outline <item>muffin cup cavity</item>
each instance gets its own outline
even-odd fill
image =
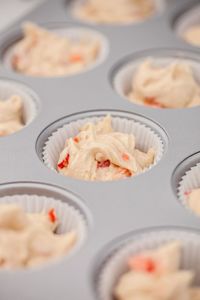
[[[86,240],[90,223],[89,215],[87,210],[76,195],[55,186],[40,183],[26,182],[17,182],[3,185],[0,188],[0,204],[16,204],[22,207],[25,212],[30,213],[48,213],[52,209],[54,209],[58,220],[58,226],[55,233],[59,235],[72,231],[76,232],[76,242],[69,252],[59,258],[49,260],[49,261],[30,269],[36,269],[45,267],[52,263],[55,263],[66,258],[67,260],[72,255],[77,252]],[[16,271],[23,270],[18,268]]]
[[[156,154],[155,157],[154,162],[148,169],[149,169],[158,163],[162,156],[164,152],[164,142],[159,134],[152,128],[147,125],[145,121],[145,118],[141,118],[141,120],[137,120],[137,117],[133,115],[131,119],[127,117],[122,115],[116,116],[114,112],[111,111],[101,115],[102,116],[95,116],[86,117],[78,119],[78,115],[76,120],[68,123],[67,120],[62,123],[66,125],[64,125],[51,133],[48,138],[42,150],[43,161],[46,166],[52,170],[56,171],[58,161],[60,154],[64,148],[65,142],[67,138],[72,137],[78,134],[79,130],[85,123],[89,122],[93,122],[95,123],[102,119],[106,114],[110,114],[112,118],[112,125],[115,131],[117,131],[135,135],[136,141],[136,148],[146,152],[151,147],[155,149]],[[147,168],[142,171],[145,172]]]
[[[139,23],[141,23],[147,21],[153,17],[157,15],[162,13],[165,9],[166,4],[165,1],[166,0],[154,0],[155,8],[155,9],[152,14],[149,15],[140,20],[127,21],[121,22],[110,22],[112,23],[106,22],[101,22],[93,20],[88,19],[90,18],[83,17],[79,15],[79,11],[84,5],[87,1],[88,0],[75,0],[74,3],[71,4],[70,10],[72,17],[85,23],[88,23],[92,25],[97,25],[118,26],[122,26],[133,25]]]
[[[151,59],[154,65],[160,67],[165,66],[173,62],[177,61],[181,61],[189,64],[193,71],[194,77],[200,85],[200,74],[199,70],[200,62],[198,55],[192,52],[188,51],[179,50],[179,49],[175,50],[160,48],[162,49],[156,49],[146,50],[142,52],[131,55],[127,57],[117,64],[113,69],[111,73],[111,82],[114,90],[123,98],[127,100],[136,105],[140,105],[138,102],[131,101],[128,96],[132,89],[132,83],[133,79],[138,67],[147,59]],[[141,104],[147,108],[149,108],[149,106]]]
[[[102,63],[107,58],[109,51],[109,43],[106,37],[101,33],[96,30],[91,29],[86,27],[67,27],[61,25],[53,27],[53,24],[46,26],[41,25],[43,27],[59,36],[69,38],[73,41],[78,41],[84,37],[87,37],[99,41],[99,50],[96,58],[91,63],[84,67],[84,69],[74,73],[70,74],[50,76],[49,77],[43,76],[37,76],[27,75],[17,71],[13,67],[11,62],[16,48],[16,44],[22,39],[21,35],[16,38],[14,43],[6,43],[9,45],[3,52],[3,63],[8,69],[13,71],[23,76],[45,78],[65,77],[71,76],[83,73],[96,67]]]
[[[200,163],[197,163],[192,166],[190,165],[187,170],[184,174],[180,179],[178,185],[177,192],[177,196],[178,198],[184,206],[186,208],[191,211],[195,214],[199,216],[200,215],[191,208],[190,207],[188,203],[188,193],[192,191],[194,189],[200,188]]]
[[[24,126],[29,125],[34,119],[37,115],[39,110],[39,100],[37,94],[28,87],[23,84],[13,81],[4,79],[0,79],[0,100],[4,101],[8,100],[11,96],[16,95],[20,97],[22,101],[23,106],[22,109],[22,120],[24,124]]]
[[[65,233],[69,231],[73,230],[77,231],[78,237],[78,241],[77,245],[82,243],[86,237],[86,224],[84,218],[80,212],[72,206],[59,200],[52,198],[44,196],[32,195],[14,195],[10,196],[5,196],[0,198],[0,204],[5,203],[3,204],[8,204],[15,203],[23,208],[25,212],[30,213],[36,213],[47,212],[54,207],[57,216],[60,223],[56,233],[61,234]]]
[[[178,36],[186,42],[193,46],[200,47],[200,43],[199,45],[195,45],[195,44],[188,41],[184,38],[184,33],[189,29],[192,27],[197,25],[200,26],[200,5],[195,5],[194,7],[185,12],[180,16],[177,19],[174,26],[175,31]]]
[[[128,269],[126,265],[128,258],[132,255],[136,255],[144,251],[156,248],[162,245],[172,241],[180,241],[182,246],[181,261],[181,269],[191,270],[195,272],[195,277],[194,284],[200,285],[200,259],[199,255],[200,247],[200,237],[198,233],[194,231],[185,229],[167,228],[159,228],[137,232],[130,235],[128,239],[123,240],[115,245],[113,250],[104,258],[100,267],[96,271],[96,290],[99,300],[113,300],[113,291],[121,275],[125,273]]]

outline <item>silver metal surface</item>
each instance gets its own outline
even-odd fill
[[[24,83],[38,94],[40,101],[40,112],[30,125],[17,133],[0,139],[0,166],[1,170],[0,183],[0,195],[5,193],[4,184],[12,182],[41,182],[66,189],[78,195],[90,212],[91,218],[89,225],[88,239],[79,251],[68,260],[53,264],[41,270],[13,272],[0,271],[0,300],[12,300],[92,300],[96,299],[93,282],[93,272],[101,250],[114,239],[131,231],[150,227],[171,226],[176,226],[198,230],[200,226],[200,219],[187,211],[178,201],[175,194],[177,182],[181,172],[173,176],[174,170],[184,159],[200,150],[199,119],[200,107],[189,109],[154,109],[143,106],[139,106],[123,99],[113,89],[111,81],[112,71],[122,59],[137,52],[154,48],[166,48],[188,50],[196,57],[200,54],[200,50],[187,44],[175,35],[173,24],[176,16],[187,7],[191,7],[199,1],[181,0],[166,1],[166,7],[163,13],[154,17],[143,23],[124,26],[90,25],[74,19],[70,14],[66,0],[50,0],[28,15],[0,36],[0,43],[1,57],[6,46],[14,41],[21,24],[25,20],[46,24],[57,23],[62,27],[71,26],[84,26],[97,30],[105,35],[109,42],[109,55],[103,63],[87,72],[68,77],[46,79],[27,77],[14,72],[1,63],[0,70],[0,78],[7,78]],[[132,178],[115,182],[86,182],[59,175],[47,168],[43,163],[38,155],[38,145],[42,146],[43,140],[37,139],[45,128],[59,119],[82,112],[92,110],[117,110],[140,115],[158,124],[167,134],[166,152],[160,162],[148,172]],[[35,188],[36,194],[39,189]]]
[[[6,0],[1,0],[0,3],[0,16],[1,14],[0,21],[0,32],[4,30],[9,26],[16,22],[16,20],[18,20],[32,10],[42,2],[44,0],[10,0],[4,1]]]

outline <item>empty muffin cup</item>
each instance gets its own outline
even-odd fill
[[[1,108],[0,123],[0,128],[1,136],[13,133],[20,130],[25,126],[29,125],[37,115],[39,108],[39,100],[36,94],[28,87],[20,83],[13,81],[4,79],[0,79],[0,104]]]
[[[55,231],[55,236],[61,236],[62,234],[73,233],[73,235],[69,238],[71,241],[68,250],[63,256],[63,253],[54,257],[49,256],[48,260],[44,261],[37,260],[37,257],[33,259],[34,263],[30,264],[29,260],[27,260],[27,265],[14,268],[15,269],[38,267],[42,266],[55,261],[59,258],[59,259],[69,255],[78,249],[82,245],[86,238],[87,232],[87,226],[86,219],[78,209],[66,203],[54,198],[44,196],[23,194],[13,195],[5,196],[0,198],[0,204],[15,204],[23,209],[25,213],[36,214],[45,213],[52,223],[58,222],[58,226],[56,226]],[[45,251],[45,245],[42,254],[45,258],[45,253],[48,254],[47,249]],[[38,229],[30,233],[32,234],[38,234],[39,226]],[[39,238],[41,244],[43,245],[42,238],[43,237]],[[40,224],[41,220],[38,219],[38,227]],[[34,247],[38,247],[36,240]],[[18,216],[18,221],[22,221]],[[8,269],[12,269],[12,266],[8,268]],[[45,235],[48,236],[48,231]],[[43,229],[41,226],[41,233]],[[29,219],[30,222],[33,219]],[[5,213],[4,216],[5,219]]]
[[[180,180],[178,187],[177,195],[182,204],[188,209],[189,209],[193,212],[199,216],[200,216],[200,163],[197,163],[197,164],[193,166],[187,171],[185,173]]]
[[[53,77],[68,76],[87,71],[101,64],[106,58],[108,54],[108,42],[106,37],[98,31],[85,27],[65,27],[61,25],[53,28],[53,24],[49,28],[41,27],[32,23],[28,23],[24,25],[25,37],[21,37],[17,42],[8,47],[3,56],[3,61],[8,68],[23,75],[29,76],[46,78]],[[25,44],[24,39],[30,34],[30,38]],[[36,37],[38,40],[37,44],[35,41]],[[43,38],[42,44],[39,40]],[[46,44],[44,47],[45,39],[46,39]],[[31,49],[31,52],[25,49]],[[45,54],[42,57],[41,52]],[[48,46],[52,43],[52,47]],[[52,52],[48,52],[50,48]]]
[[[196,5],[196,6],[182,14],[175,23],[175,31],[179,37],[185,41],[186,42],[194,46],[200,47],[200,5]]]
[[[152,162],[148,168],[143,168],[142,172],[144,172],[152,167],[158,163],[162,156],[164,151],[164,142],[159,134],[153,129],[153,127],[157,125],[152,122],[152,128],[148,125],[148,121],[141,117],[140,116],[139,120],[137,116],[131,115],[131,120],[129,113],[126,119],[126,113],[117,115],[116,117],[115,112],[111,113],[111,125],[114,132],[117,132],[129,134],[133,134],[135,137],[135,147],[141,151],[147,152],[151,148],[153,148],[155,152],[153,163]],[[85,124],[89,122],[95,124],[104,119],[107,114],[106,112],[104,113],[99,113],[100,116],[94,114],[88,117],[83,115],[78,120],[78,115],[74,121],[67,123],[67,117],[65,121],[62,122],[65,125],[59,128],[50,135],[44,146],[43,151],[43,160],[45,165],[52,170],[57,172],[58,161],[61,153],[64,149],[66,140],[72,137],[76,137],[80,130]],[[113,180],[112,178],[107,180]]]
[[[169,108],[173,109],[178,108],[188,108],[200,105],[200,75],[199,71],[200,63],[198,56],[192,53],[180,50],[158,49],[147,50],[131,56],[125,59],[115,67],[112,73],[112,83],[115,90],[120,96],[128,100],[134,104],[140,105],[144,105],[149,108],[165,109]]]
[[[199,254],[200,248],[200,235],[195,231],[184,229],[169,228],[160,228],[137,232],[129,235],[129,237],[121,240],[121,241],[115,244],[111,251],[107,251],[107,255],[103,259],[100,266],[94,271],[96,272],[95,281],[97,295],[99,300],[111,300],[116,299],[113,294],[121,276],[128,272],[128,261],[132,256],[139,255],[143,252],[148,250],[152,250],[172,242],[179,242],[181,246],[181,256],[180,267],[181,271],[193,271],[195,275],[194,282],[195,286],[200,286],[200,258]]]

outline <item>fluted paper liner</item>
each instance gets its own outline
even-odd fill
[[[187,192],[189,192],[194,189],[199,188],[200,188],[200,163],[197,164],[189,169],[182,177],[179,183],[178,188],[178,197],[181,202],[186,208],[192,210],[195,214],[195,211],[190,208],[187,199]]]
[[[78,209],[66,203],[54,198],[43,196],[23,194],[24,195],[19,195],[5,196],[0,198],[0,204],[4,203],[5,204],[15,203],[19,205],[23,208],[25,212],[30,213],[35,213],[48,212],[51,208],[55,209],[59,224],[56,233],[59,234],[63,234],[73,230],[77,235],[77,239],[76,243],[70,251],[69,253],[73,252],[75,249],[79,248],[86,238],[87,231],[87,227],[85,218]],[[54,260],[48,261],[50,262]],[[68,255],[68,253],[65,254]]]
[[[161,158],[163,154],[164,150],[164,146],[161,137],[152,129],[146,125],[134,120],[129,120],[125,118],[117,117],[112,117],[112,124],[114,131],[125,132],[123,133],[134,134],[136,142],[136,148],[145,152],[147,152],[150,147],[154,148],[155,152],[155,156],[153,164],[149,168],[143,169],[142,173],[143,172],[155,165]],[[104,117],[90,117],[83,119],[77,120],[65,125],[54,132],[51,135],[48,139],[43,149],[43,160],[46,166],[52,170],[57,171],[57,166],[60,154],[63,151],[66,140],[71,137],[75,136],[79,133],[79,129],[87,122],[92,122],[96,123]]]
[[[11,96],[15,95],[20,96],[23,104],[22,113],[23,123],[24,121],[25,126],[32,122],[33,120],[36,116],[38,112],[38,105],[39,107],[38,99],[37,95],[30,89],[24,85],[14,81],[4,80],[5,79],[1,80],[0,78],[0,100],[8,100]]]
[[[200,285],[200,236],[197,232],[188,230],[166,229],[160,229],[153,231],[147,231],[142,233],[134,234],[126,241],[113,253],[108,253],[107,259],[105,259],[103,264],[100,268],[98,275],[97,273],[96,284],[97,293],[100,300],[113,300],[113,292],[116,285],[121,275],[128,271],[127,262],[129,257],[150,249],[154,249],[169,242],[173,241],[177,241],[181,242],[182,249],[181,258],[181,269],[189,270],[194,271],[195,275],[194,284],[196,285]]]
[[[67,28],[59,28],[55,29],[49,28],[45,28],[49,31],[51,31],[56,34],[63,37],[69,38],[75,41],[82,39],[83,37],[88,38],[90,38],[98,41],[99,43],[99,50],[96,58],[92,61],[88,65],[84,67],[84,69],[72,74],[66,74],[62,75],[62,77],[66,76],[70,76],[87,71],[97,66],[103,62],[106,58],[108,54],[109,50],[109,44],[107,39],[104,35],[97,31],[86,27],[71,27]],[[6,66],[10,69],[12,69],[16,72],[18,72],[13,69],[11,62],[12,56],[13,56],[15,52],[16,44],[13,44],[6,52],[3,59]],[[23,74],[22,72],[19,73],[25,76],[31,76],[29,75]],[[58,77],[56,76],[50,76],[53,77]]]

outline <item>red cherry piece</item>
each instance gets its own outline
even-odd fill
[[[57,217],[54,209],[50,209],[52,210],[49,210],[48,214],[49,218],[52,223],[56,223],[55,222],[57,219]]]
[[[153,259],[149,257],[138,256],[129,259],[128,264],[130,268],[136,271],[145,272],[151,273],[156,271],[156,263]]]
[[[191,192],[192,191],[185,191],[184,194],[185,196],[189,196]]]
[[[129,159],[129,155],[125,153],[123,153],[122,156],[123,160],[128,161]]]
[[[58,168],[63,169],[64,167],[68,167],[66,166],[68,165],[70,156],[69,153],[66,155],[66,158],[58,164]]]
[[[144,103],[147,105],[157,108],[164,108],[164,106],[158,102],[156,100],[154,97],[148,97],[150,98],[145,98]]]
[[[104,160],[106,161],[98,162],[97,163],[97,168],[103,168],[111,166],[110,165],[110,160]]]

